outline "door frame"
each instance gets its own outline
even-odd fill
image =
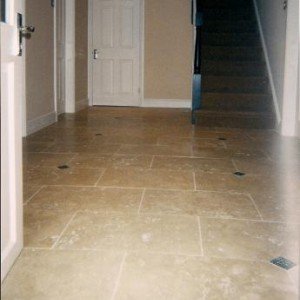
[[[140,21],[139,28],[140,47],[139,52],[139,107],[143,107],[144,97],[144,59],[145,53],[144,55],[145,35],[145,0],[140,0],[140,13],[139,17]],[[88,90],[89,106],[93,106],[93,0],[88,0]]]

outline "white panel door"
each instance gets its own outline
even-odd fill
[[[4,22],[1,22],[1,282],[4,278],[22,249],[23,243],[23,234],[22,230],[23,226],[22,216],[23,212],[22,189],[22,106],[24,102],[24,56],[18,56],[18,40],[17,13],[22,13],[24,17],[24,0],[6,0],[6,17]]]
[[[93,47],[98,53],[93,60],[93,105],[132,106],[140,106],[140,89],[139,85],[140,71],[140,0],[93,0],[92,15],[93,13]]]

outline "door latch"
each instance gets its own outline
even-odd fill
[[[18,56],[22,56],[23,54],[23,38],[30,38],[32,33],[35,31],[35,27],[33,26],[23,26],[23,15],[19,13],[17,15],[17,22],[19,33],[19,51]]]
[[[94,49],[93,52],[93,57],[95,60],[98,59],[99,51],[98,49]]]

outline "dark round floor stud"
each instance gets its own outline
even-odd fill
[[[227,139],[223,137],[219,137],[218,139],[222,141],[228,140]]]
[[[100,133],[96,133],[95,136],[102,136],[104,134]]]
[[[240,177],[247,175],[246,174],[242,172],[238,172],[240,171],[236,172],[235,171],[234,175]]]
[[[61,165],[57,167],[60,169],[67,169],[70,167],[67,165]]]

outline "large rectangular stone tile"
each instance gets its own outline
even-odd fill
[[[156,188],[171,189],[193,189],[194,185],[193,172],[181,171],[157,170],[150,169],[136,168],[129,167],[127,168],[111,168],[107,169],[102,177],[98,183],[98,186],[107,186],[130,187]]]
[[[74,167],[66,169],[62,169],[50,167],[41,167],[39,168],[33,168],[25,170],[24,175],[24,180],[25,184],[36,185],[78,185],[83,186],[85,185],[90,186],[95,184],[99,178],[103,173],[104,169],[94,169],[80,168]]]
[[[47,300],[56,300],[111,299],[118,275],[123,255],[115,253],[102,251],[59,251],[37,250],[24,250],[15,264],[2,286],[1,299],[6,300],[20,299],[25,300],[38,300],[42,299]]]
[[[192,156],[192,146],[188,145],[178,145],[175,147],[171,145],[122,145],[120,149],[116,152],[119,154],[129,154],[150,155],[165,155]]]
[[[186,254],[201,255],[201,251],[199,232],[197,217],[185,216],[147,216],[116,214],[106,214],[87,212],[79,212],[65,231],[57,245],[61,249],[101,249],[143,251]]]
[[[235,169],[230,159],[211,159],[199,158],[179,157],[155,156],[153,161],[152,168],[155,169],[183,170],[197,171],[199,170],[204,171],[213,171],[230,172],[234,172]]]
[[[161,137],[158,138],[158,145],[167,145],[174,146],[176,147],[181,145],[192,146],[201,146],[204,148],[225,148],[223,141],[216,138],[214,139],[210,139],[191,137],[181,137],[170,135],[169,136],[165,136]]]
[[[24,245],[27,247],[52,247],[67,224],[71,220],[72,214],[68,212],[58,211],[52,211],[48,210],[36,209],[26,207],[24,211]]]
[[[293,300],[297,299],[296,289],[292,285],[286,272],[266,263],[252,262],[237,260],[226,260],[210,258],[162,255],[131,254],[126,258],[115,299],[122,300],[143,300],[164,299],[181,300],[194,299],[231,300],[236,299]]]
[[[56,167],[62,165],[66,165],[74,156],[74,154],[64,154],[44,153],[25,153],[23,160],[23,162],[28,168],[33,167],[39,167],[43,166],[52,167]]]
[[[34,141],[27,141],[26,139],[24,140],[23,141],[23,151],[24,153],[29,152],[46,152],[49,147],[53,145],[53,142]]]
[[[29,202],[28,206],[31,207],[52,210],[61,210],[74,212],[78,210],[84,210],[108,212],[133,213],[137,213],[140,204],[143,191],[142,189],[107,188],[95,187],[79,187],[57,186],[47,186],[42,190]]]
[[[300,194],[290,195],[282,195],[278,193],[271,193],[273,192],[265,193],[261,192],[255,193],[250,193],[255,202],[261,214],[263,219],[269,221],[276,221],[283,222],[300,223]]]
[[[54,145],[47,148],[47,152],[52,153],[82,153],[80,152],[87,153],[112,154],[117,152],[117,151],[120,147],[120,145],[101,144],[89,142],[87,143],[80,142],[76,143],[55,143]]]
[[[152,160],[152,156],[140,155],[134,155],[100,154],[94,154],[80,153],[75,156],[72,160],[70,164],[76,166],[86,168],[96,168],[119,167],[127,167],[129,166],[145,168],[149,168]]]
[[[247,195],[230,193],[208,192],[176,191],[146,190],[142,203],[141,213],[162,214],[177,214],[179,215],[183,214],[205,216],[209,217],[224,218],[255,219],[260,220],[260,217],[254,205],[251,200]]]
[[[141,145],[139,144],[146,145],[157,144],[157,136],[154,134],[138,134],[132,135],[128,134],[120,135],[109,135],[103,134],[101,135],[97,135],[93,142],[95,143],[120,144],[124,144]]]
[[[209,219],[201,218],[201,225],[204,249],[204,253],[210,256],[232,258],[238,258],[250,260],[264,260],[268,261],[279,256],[283,256],[296,262],[298,261],[299,253],[299,243],[298,226],[294,224],[274,223],[261,222],[257,221]]]

